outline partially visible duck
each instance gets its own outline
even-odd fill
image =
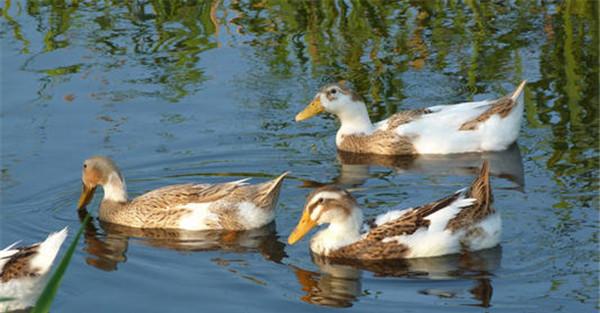
[[[17,243],[12,244],[0,251],[0,297],[7,301],[0,301],[0,312],[19,310],[33,306],[46,284],[47,279],[47,275],[59,250],[67,235],[67,229],[65,226],[61,231],[51,234],[42,242],[30,246],[20,247],[16,247]]]
[[[360,233],[363,226],[362,213],[354,197],[347,191],[336,187],[328,186],[317,189],[308,196],[300,221],[287,240],[291,245],[298,241],[317,225],[330,224],[318,233],[310,240],[310,249],[317,255],[337,259],[384,260],[395,259],[429,257],[458,253],[465,251],[475,251],[493,247],[499,244],[501,232],[501,217],[492,207],[492,193],[489,181],[489,162],[484,161],[480,173],[470,186],[442,199],[414,208],[393,211],[380,215],[365,226],[366,232]]]
[[[163,187],[149,192],[130,200],[127,195],[125,180],[116,164],[109,158],[102,156],[95,156],[84,161],[82,173],[83,188],[77,208],[83,208],[90,202],[98,185],[104,188],[104,196],[99,209],[99,219],[103,221],[138,228],[164,228],[192,230],[224,229],[231,230],[244,230],[262,227],[274,219],[276,206],[282,182],[287,172],[270,181],[253,185],[246,183],[247,179],[218,184],[182,184]]]
[[[301,121],[323,112],[335,114],[340,120],[341,126],[336,135],[336,143],[338,150],[357,153],[392,155],[440,154],[491,151],[498,151],[506,149],[518,138],[524,107],[523,101],[518,101],[527,81],[523,81],[510,95],[494,100],[488,100],[447,105],[441,105],[398,112],[387,119],[374,124],[370,120],[365,104],[359,96],[343,83],[334,83],[323,86],[308,106],[295,117],[296,121]]]

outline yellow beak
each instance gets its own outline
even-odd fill
[[[312,117],[325,111],[325,110],[320,101],[320,97],[318,97],[310,103],[303,111],[297,114],[295,118],[296,122],[302,121]]]
[[[82,192],[79,199],[78,204],[78,209],[80,209],[84,207],[92,200],[96,187],[89,187],[85,184],[82,184]]]
[[[292,232],[288,238],[288,242],[290,245],[294,244],[301,239],[313,228],[318,224],[311,219],[308,210],[304,210],[303,214],[301,218],[293,232]]]

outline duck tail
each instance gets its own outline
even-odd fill
[[[490,169],[488,160],[484,160],[480,170],[479,175],[475,178],[470,187],[469,192],[469,197],[476,199],[481,211],[488,211],[492,210],[491,205],[493,201],[493,198],[490,181]]]
[[[493,199],[490,181],[490,172],[488,160],[484,160],[478,176],[474,180],[464,195],[466,199],[474,201],[470,205],[466,206],[449,221],[446,227],[452,231],[456,231],[460,229],[464,229],[470,225],[473,225],[487,217],[495,213],[495,211],[491,206]]]
[[[32,264],[38,267],[44,272],[48,270],[52,264],[60,248],[67,236],[68,230],[67,226],[61,230],[57,232],[51,234],[39,245],[36,257],[32,260]]]
[[[267,194],[271,194],[273,192],[279,192],[280,188],[285,177],[291,173],[288,171],[287,171],[281,174],[276,178],[271,181],[270,180],[270,185],[266,192]]]
[[[257,194],[257,202],[260,207],[272,209],[276,206],[283,180],[291,172],[284,172],[276,178],[270,181],[266,182],[261,185],[258,193]]]
[[[510,95],[511,100],[516,102],[519,97],[522,93],[527,82],[526,80],[523,80],[517,88],[512,94],[511,97]]]

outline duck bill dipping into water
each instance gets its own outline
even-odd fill
[[[130,200],[128,199],[125,181],[118,167],[110,158],[95,155],[84,162],[82,172],[82,191],[78,204],[79,209],[84,208],[91,200],[98,185],[104,188],[104,196],[99,207],[99,219],[103,221],[138,228],[166,228],[192,230],[208,230],[212,229],[241,230],[259,228],[273,221],[282,183],[288,172],[284,173],[272,180],[258,184],[245,183],[249,178],[231,182],[216,184],[201,184],[193,183],[168,186],[153,190]]]

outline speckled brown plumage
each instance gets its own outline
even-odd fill
[[[283,180],[288,173],[284,173],[277,178],[271,181],[255,186],[255,191],[251,194],[253,194],[253,198],[252,202],[256,204],[258,207],[265,208],[273,208],[276,206],[279,196]]]
[[[39,276],[38,270],[29,266],[30,262],[37,253],[38,252],[39,244],[27,247],[17,248],[18,252],[8,257],[8,261],[4,265],[0,274],[0,282],[7,282],[13,279],[25,277]]]
[[[496,114],[499,114],[501,118],[505,118],[510,113],[517,103],[518,102],[507,96],[497,100],[485,111],[478,116],[462,124],[459,130],[464,131],[469,131],[478,129],[479,125],[487,120],[492,116]]]
[[[382,242],[381,240],[371,240],[367,238],[333,251],[328,254],[328,257],[332,259],[355,259],[368,260],[391,259],[400,259],[406,257],[410,250],[406,245],[395,243],[391,244]]]
[[[342,135],[340,144],[338,146],[338,150],[345,152],[364,154],[387,155],[415,155],[417,152],[412,142],[416,138],[398,135],[393,131],[399,126],[410,122],[424,114],[432,113],[427,109],[415,109],[402,111],[393,115],[388,118],[385,129],[379,129],[370,134],[356,134]]]
[[[197,202],[206,202],[218,200],[226,195],[237,187],[236,185],[218,184],[220,185],[202,185],[184,184],[164,187],[149,192],[138,197],[127,203],[120,203],[112,201],[103,201],[100,206],[99,215],[100,219],[109,222],[126,225],[133,227],[158,228],[177,228],[180,218],[191,211],[187,209],[182,208],[185,204]]]
[[[412,138],[407,136],[401,136],[389,131],[383,131],[379,130],[367,135],[361,134],[342,135],[340,144],[338,145],[338,149],[342,151],[357,153],[363,153],[387,155],[412,155],[418,153],[412,143]]]
[[[387,130],[392,131],[399,127],[400,125],[408,123],[414,120],[422,115],[431,113],[430,109],[422,108],[420,109],[405,110],[394,114],[387,119]]]
[[[462,209],[458,214],[448,222],[446,228],[454,232],[468,227],[477,223],[486,217],[496,212],[491,205],[493,201],[493,197],[489,177],[489,163],[486,159],[483,163],[479,176],[474,180],[467,192],[467,198],[472,198],[477,199],[475,203]]]
[[[168,186],[151,191],[125,203],[120,203],[112,201],[103,201],[100,207],[99,216],[101,220],[117,224],[141,228],[178,228],[182,217],[188,214],[192,211],[184,206],[190,204],[212,203],[207,209],[218,216],[218,221],[208,227],[216,229],[223,229],[240,230],[244,229],[237,212],[237,205],[242,202],[247,201],[254,203],[259,209],[271,210],[275,207],[283,179],[287,172],[274,180],[255,185],[248,185],[237,183],[228,183],[211,185],[203,184],[187,184]]]
[[[415,208],[396,219],[380,225],[370,230],[367,239],[372,240],[382,240],[385,238],[402,235],[408,235],[412,234],[421,227],[428,227],[430,223],[426,218],[430,215],[446,207],[459,198],[460,194],[456,192],[455,194],[431,203]]]

